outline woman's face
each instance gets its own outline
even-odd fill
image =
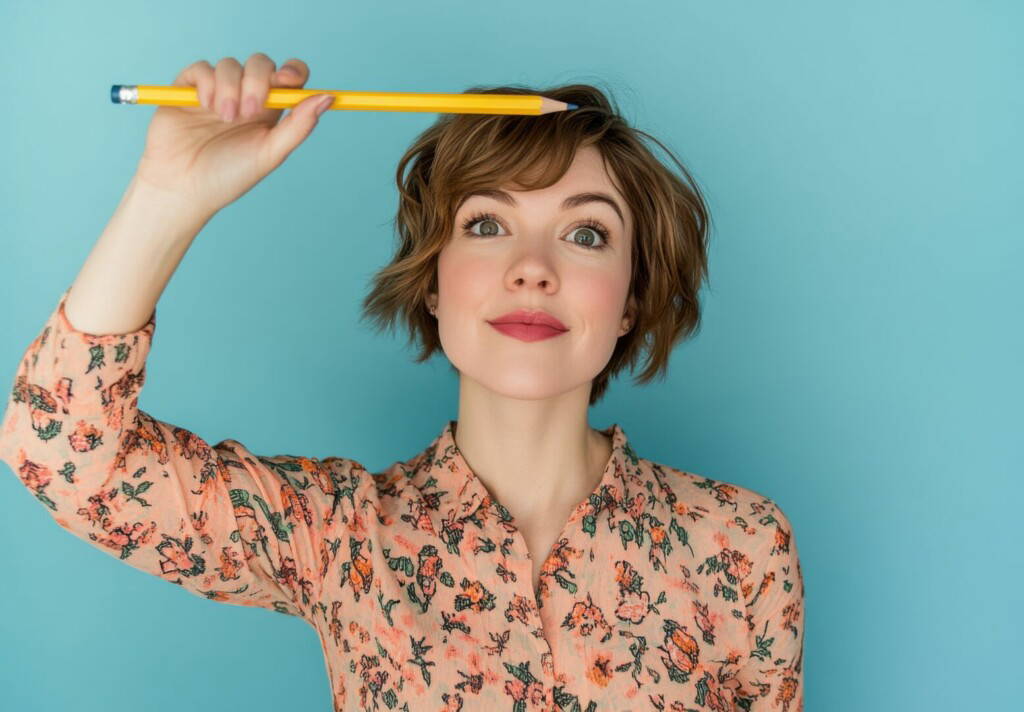
[[[469,195],[456,211],[454,232],[438,257],[438,293],[430,295],[428,304],[435,305],[442,347],[455,369],[496,393],[519,399],[546,399],[589,384],[608,363],[618,338],[628,332],[635,315],[635,301],[629,297],[633,224],[625,200],[613,186],[597,149],[591,146],[579,150],[568,172],[555,184],[544,189],[524,192],[508,190],[509,202],[485,195]],[[542,309],[560,320],[568,330],[554,337],[526,342],[495,329],[489,321],[520,308],[533,311]],[[580,193],[604,193],[619,207],[600,201],[588,201],[566,209],[562,201]],[[581,225],[591,219],[608,235],[602,236],[594,227]],[[482,213],[490,214],[465,227],[466,222]]]

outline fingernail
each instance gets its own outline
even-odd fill
[[[334,96],[332,95],[324,98],[317,105],[315,111],[317,116],[321,116],[334,102]]]

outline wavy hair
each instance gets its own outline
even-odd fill
[[[707,275],[710,217],[702,192],[683,164],[657,139],[628,125],[615,104],[599,89],[586,83],[543,88],[521,86],[471,87],[465,93],[534,94],[576,104],[575,110],[536,115],[445,114],[418,136],[399,161],[395,177],[400,197],[395,223],[399,243],[392,261],[372,277],[372,289],[364,299],[362,320],[370,320],[379,332],[403,322],[408,331],[409,345],[421,344],[417,364],[442,349],[436,320],[425,306],[428,294],[437,292],[437,259],[453,231],[455,214],[464,196],[475,189],[514,186],[514,190],[542,189],[555,183],[568,171],[578,149],[592,144],[599,150],[606,170],[634,216],[630,295],[636,299],[637,313],[629,331],[619,338],[609,362],[593,380],[588,403],[593,406],[605,393],[610,379],[628,365],[633,371],[642,353],[646,355],[645,367],[634,383],[646,384],[657,376],[664,378],[673,346],[699,331],[701,311],[698,292]],[[673,160],[681,175],[674,174],[652,154],[641,138],[653,140]]]

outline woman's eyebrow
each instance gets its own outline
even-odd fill
[[[618,204],[610,195],[599,191],[589,191],[567,197],[562,204],[562,210],[568,210],[592,202],[599,202],[608,204],[614,209],[624,227],[625,223],[623,213]],[[496,189],[479,189],[467,194],[460,203],[460,207],[465,201],[474,196],[490,197],[506,204],[513,208],[519,205],[513,196],[504,191]]]

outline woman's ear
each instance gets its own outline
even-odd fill
[[[626,335],[635,324],[638,312],[637,303],[634,295],[630,293],[622,320],[619,336]]]
[[[426,304],[427,308],[430,313],[436,317],[437,299],[437,294],[433,292],[429,292],[427,297]]]

